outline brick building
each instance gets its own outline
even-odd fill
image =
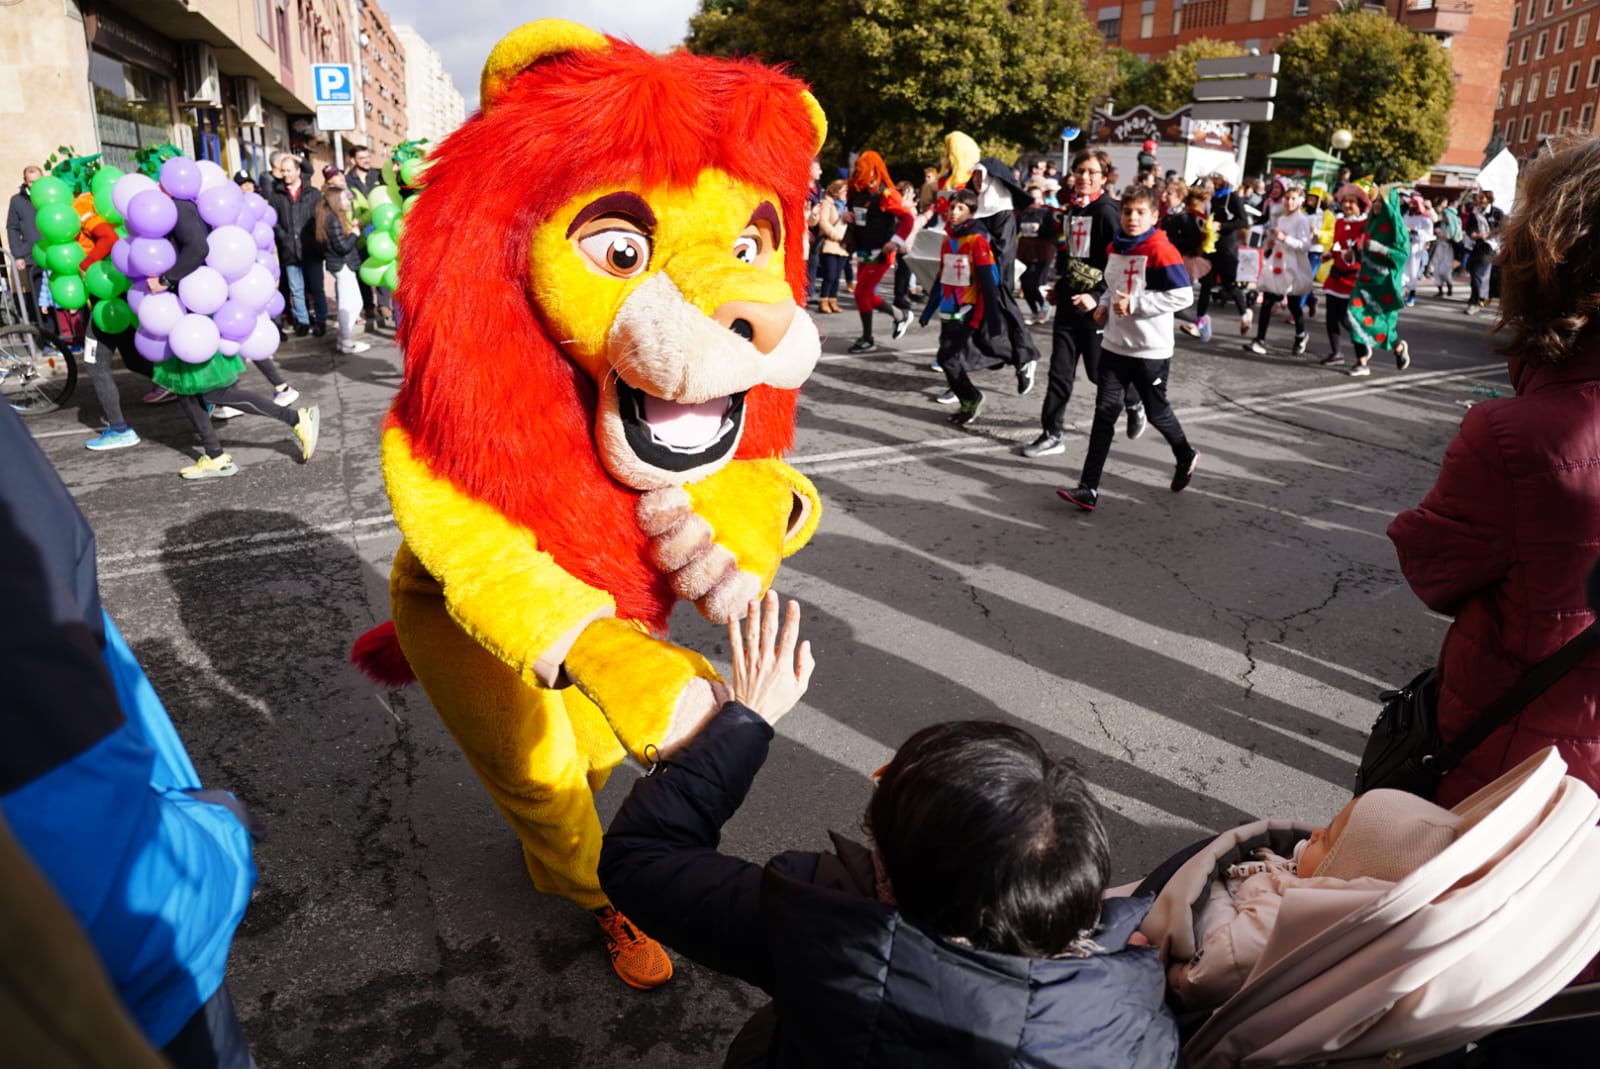
[[[1450,143],[1440,162],[1440,171],[1473,173],[1480,165],[1494,131],[1494,105],[1499,88],[1505,43],[1510,30],[1513,0],[1387,0],[1387,4],[1368,4],[1368,8],[1384,10],[1420,32],[1439,38],[1452,52],[1457,82]],[[1096,5],[1093,0],[1083,1],[1109,45],[1116,45],[1147,60],[1158,58],[1181,44],[1203,37],[1238,43],[1245,50],[1273,51],[1278,41],[1296,29],[1337,9],[1337,0],[1133,0]],[[1134,105],[1137,101],[1120,101],[1119,105]]]
[[[1533,157],[1550,137],[1566,129],[1592,130],[1600,91],[1600,4],[1597,0],[1518,0],[1512,16],[1510,37],[1502,58],[1502,82],[1495,112],[1495,125],[1508,147],[1520,158]]]
[[[406,58],[404,48],[386,14],[375,0],[353,0],[353,6],[359,9],[357,71],[363,94],[362,113],[358,118],[361,134],[380,160],[388,156],[393,148],[410,137],[407,131]]]

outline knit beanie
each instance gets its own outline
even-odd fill
[[[1375,789],[1357,797],[1343,830],[1315,872],[1315,876],[1342,879],[1373,877],[1395,883],[1438,855],[1455,840],[1461,820],[1455,814],[1413,794],[1393,789]]]

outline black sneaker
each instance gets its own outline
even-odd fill
[[[1308,334],[1297,334],[1295,338],[1292,351],[1294,355],[1304,355],[1307,350],[1309,342],[1309,338]]]
[[[956,426],[966,426],[975,421],[981,410],[984,398],[981,394],[979,398],[973,401],[961,401],[958,410],[947,417],[947,421]]]
[[[1079,486],[1072,489],[1057,489],[1056,493],[1058,497],[1084,511],[1094,511],[1097,506],[1097,489],[1084,486]]]
[[[1170,488],[1172,492],[1179,492],[1185,489],[1190,483],[1200,455],[1197,451],[1191,450],[1187,459],[1178,461]]]
[[[1408,368],[1411,362],[1409,354],[1409,343],[1403,340],[1396,344],[1394,351],[1394,355],[1397,369],[1404,370]]]
[[[892,340],[899,340],[906,334],[910,327],[913,318],[907,312],[901,311],[898,317],[894,320],[894,324],[892,330]]]
[[[847,353],[854,354],[868,353],[875,351],[877,347],[874,339],[870,337],[861,337],[847,349]]]
[[[1336,353],[1332,353],[1325,357],[1320,362],[1321,366],[1334,367],[1343,365],[1344,361],[1342,354]]]
[[[1149,421],[1142,405],[1127,409],[1126,418],[1126,434],[1129,439],[1137,439],[1144,433]]]
[[[1034,441],[1022,447],[1020,453],[1025,457],[1034,458],[1064,453],[1065,449],[1063,437],[1059,434],[1047,433],[1041,433]]]
[[[325,324],[318,324],[311,329],[312,336],[321,337],[326,335],[327,329]]]
[[[297,337],[304,337],[308,335],[310,331],[310,327],[308,323],[296,323],[293,334]]]
[[[948,389],[933,399],[937,403],[943,405],[955,404],[960,400],[953,390]]]
[[[1018,367],[1016,374],[1017,380],[1017,394],[1022,395],[1028,394],[1034,386],[1036,375],[1036,361],[1028,361]]]

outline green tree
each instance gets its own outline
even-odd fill
[[[1009,157],[1020,148],[1053,145],[1065,120],[1082,121],[1109,84],[1112,64],[1078,0],[704,0],[691,22],[686,47],[697,54],[752,55],[786,65],[811,85],[830,122],[829,155],[874,148],[888,159],[936,159],[944,133],[962,129],[990,151]]]
[[[1112,97],[1119,112],[1143,104],[1162,114],[1168,114],[1192,102],[1198,60],[1237,56],[1244,52],[1238,44],[1202,37],[1186,42],[1166,55],[1150,63],[1127,84],[1113,89]]]
[[[1255,127],[1252,146],[1274,151],[1305,143],[1325,147],[1333,130],[1346,127],[1355,136],[1344,157],[1356,175],[1372,174],[1378,182],[1408,181],[1427,173],[1449,142],[1449,117],[1456,92],[1450,52],[1434,39],[1411,31],[1387,15],[1348,8],[1290,33],[1276,48],[1281,60],[1275,121]]]

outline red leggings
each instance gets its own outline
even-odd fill
[[[883,262],[865,263],[859,264],[856,269],[856,281],[853,293],[857,309],[862,312],[872,312],[887,303],[877,293],[877,287],[885,275],[893,268],[895,261],[895,254],[891,251]]]

